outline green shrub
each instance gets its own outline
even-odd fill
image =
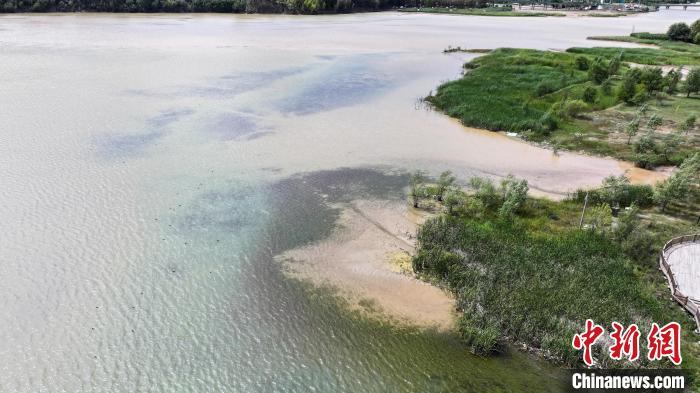
[[[550,110],[541,117],[539,121],[541,125],[542,134],[547,135],[558,128],[558,123],[555,117]]]
[[[645,32],[639,32],[637,33],[631,33],[630,36],[637,38],[643,39],[654,40],[667,40],[668,38],[667,34],[657,34]]]
[[[695,44],[700,44],[700,33],[697,33],[693,35],[692,42]]]
[[[690,25],[691,33],[691,37],[696,37],[700,32],[700,19],[698,19]]]
[[[628,182],[622,182],[622,186],[614,191],[607,190],[603,188],[597,188],[588,190],[584,189],[578,189],[569,196],[570,200],[583,203],[586,194],[589,194],[589,203],[596,205],[606,203],[610,205],[618,205],[623,208],[633,205],[641,207],[647,207],[652,206],[654,202],[653,197],[653,187],[645,184],[631,184]],[[611,176],[611,178],[618,179],[621,177]]]
[[[587,57],[583,56],[577,56],[575,60],[575,62],[577,69],[583,71],[587,71],[589,68],[589,62]]]
[[[543,82],[542,82],[537,85],[535,94],[537,97],[541,97],[557,90],[559,89],[550,82],[545,81]]]
[[[609,75],[613,75],[617,74],[621,66],[622,60],[624,53],[622,50],[619,54],[611,59],[608,66],[608,71]]]
[[[687,42],[690,41],[691,35],[691,28],[687,24],[683,23],[675,23],[670,26],[668,30],[667,35],[670,40],[679,41],[683,41]]]
[[[574,118],[579,116],[583,113],[590,109],[589,108],[588,105],[584,102],[580,100],[569,100],[564,105],[564,112],[566,116]]]
[[[692,93],[696,93],[700,92],[700,68],[692,68],[689,73],[686,79],[684,86],[684,90],[687,94],[688,98]]]
[[[495,209],[501,202],[495,186],[491,179],[479,177],[472,177],[470,180],[469,185],[474,191],[474,196],[483,203],[484,206],[489,209]]]
[[[608,72],[609,65],[605,63],[605,61],[601,58],[595,58],[597,59],[593,62],[588,71],[588,75],[590,80],[597,84],[603,83],[609,76],[609,70]]]
[[[595,102],[597,94],[597,90],[590,86],[583,91],[582,96],[582,100],[587,103],[591,104]]]
[[[635,95],[637,94],[637,81],[633,73],[629,72],[624,75],[624,76],[621,84],[618,89],[617,94],[617,98],[622,101],[629,104],[634,102]]]
[[[663,83],[663,74],[661,68],[657,67],[645,67],[642,72],[640,79],[641,83],[645,85],[646,91],[650,93],[661,90]]]
[[[529,189],[527,181],[515,179],[512,175],[508,175],[501,183],[501,189],[503,203],[499,209],[498,214],[501,219],[510,220],[521,207],[525,201]]]

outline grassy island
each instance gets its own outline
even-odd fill
[[[433,106],[469,126],[498,131],[515,132],[525,139],[549,144],[554,148],[589,152],[635,162],[640,167],[652,168],[661,165],[677,165],[700,148],[700,136],[696,120],[700,113],[700,68],[700,45],[688,42],[668,40],[665,35],[643,33],[619,39],[633,42],[657,44],[659,48],[572,48],[562,52],[500,48],[465,64],[465,76],[439,86],[436,93],[425,98]]]

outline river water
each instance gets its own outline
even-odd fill
[[[517,352],[489,358],[471,356],[451,334],[388,325],[348,312],[334,293],[285,278],[272,258],[287,249],[327,237],[339,214],[328,203],[355,197],[402,198],[406,170],[421,168],[434,172],[451,168],[463,179],[472,174],[515,175],[529,179],[532,187],[547,192],[561,192],[623,171],[626,167],[612,160],[549,152],[493,133],[469,129],[416,103],[442,81],[457,77],[468,54],[442,55],[448,45],[468,48],[523,47],[557,49],[590,44],[585,36],[664,30],[672,21],[696,19],[700,12],[666,11],[627,18],[487,18],[387,13],[332,16],[135,15],[5,15],[0,18],[0,332],[0,392],[331,392],[560,391],[563,386],[557,369]]]

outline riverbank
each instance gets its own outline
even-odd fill
[[[419,8],[411,7],[396,9],[400,12],[426,13],[437,14],[478,16],[515,17],[621,17],[635,15],[631,13],[613,12],[605,11],[577,10],[557,9],[547,10],[528,8],[522,8],[500,7],[478,8],[430,7],[423,7]]]
[[[560,12],[532,11],[526,11],[522,12],[508,8],[499,8],[495,7],[491,8],[451,8],[429,7],[424,7],[420,8],[402,8],[397,11],[411,13],[427,13],[438,14],[459,15],[484,16],[511,17],[561,17],[568,16],[564,13]]]
[[[381,200],[355,200],[335,206],[341,211],[336,228],[328,239],[288,251],[275,258],[285,267],[285,272],[292,277],[308,280],[319,286],[329,285],[335,287],[348,300],[351,308],[364,312],[375,318],[392,320],[401,323],[446,331],[455,329],[454,298],[447,292],[413,277],[410,259],[414,252],[416,232],[419,224],[423,223],[431,214],[427,212],[410,209],[401,201]]]

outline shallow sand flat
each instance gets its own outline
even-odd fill
[[[310,280],[318,285],[329,284],[335,286],[356,306],[368,303],[384,312],[386,316],[423,327],[434,327],[440,329],[451,329],[454,324],[454,299],[445,291],[400,272],[405,269],[408,256],[414,249],[412,237],[418,224],[424,220],[426,216],[408,209],[403,202],[368,200],[359,200],[340,206],[342,212],[338,228],[331,237],[317,244],[295,249],[278,256],[278,260],[285,264],[291,276]]]

